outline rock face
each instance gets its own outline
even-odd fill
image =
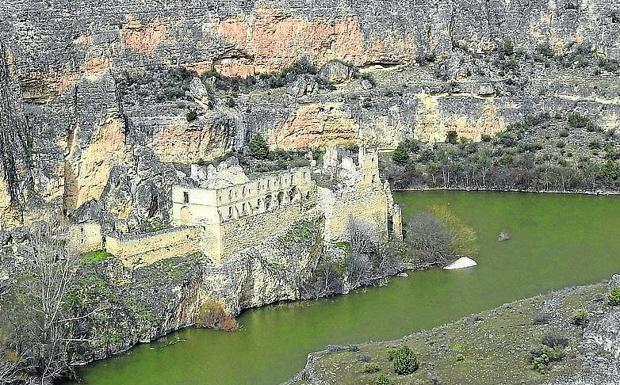
[[[4,45],[0,42],[0,218],[7,222],[17,222],[24,204],[27,190],[31,188],[30,169],[28,148],[29,134],[26,121],[22,107],[21,100],[18,96],[18,88],[9,63],[10,59]]]
[[[392,149],[403,138],[444,141],[448,130],[473,140],[501,131],[510,123],[541,110],[562,113],[576,108],[591,115],[604,129],[619,126],[618,83],[611,64],[600,70],[597,63],[620,58],[620,25],[613,1],[595,0],[585,3],[536,1],[486,2],[423,0],[412,3],[393,1],[254,1],[169,1],[164,8],[157,1],[117,0],[85,3],[57,0],[41,4],[20,0],[9,0],[0,4],[0,40],[2,44],[0,84],[2,109],[2,176],[0,180],[0,209],[3,227],[20,219],[19,202],[76,215],[93,202],[112,210],[105,213],[118,218],[133,217],[135,222],[119,224],[128,227],[141,224],[146,210],[133,191],[109,182],[129,173],[138,189],[165,168],[161,163],[185,163],[211,159],[243,146],[251,133],[262,132],[272,146],[288,149],[364,143]],[[322,69],[317,75],[286,72],[303,59]],[[250,78],[222,87],[219,79]],[[135,161],[137,150],[148,163]],[[166,195],[162,185],[152,195]],[[165,217],[162,204],[155,215]],[[121,206],[120,194],[128,199]]]

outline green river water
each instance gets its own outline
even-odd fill
[[[386,287],[359,290],[348,295],[331,299],[273,306],[244,312],[240,318],[241,330],[231,333],[198,329],[186,329],[151,344],[140,345],[126,354],[90,365],[80,372],[87,385],[274,385],[283,382],[303,368],[308,352],[324,349],[329,344],[357,343],[398,338],[414,331],[430,328],[508,302],[567,286],[598,282],[620,271],[620,197],[467,192],[404,192],[395,194],[395,199],[402,205],[405,220],[431,204],[448,204],[451,211],[478,232],[480,251],[477,268],[458,271],[432,270],[412,273],[406,278],[393,278]],[[512,230],[512,240],[497,242],[497,235],[504,227]]]

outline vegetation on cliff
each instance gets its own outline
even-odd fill
[[[620,191],[620,133],[613,129],[604,130],[591,121],[587,116],[573,112],[568,114],[551,116],[548,112],[532,116],[521,122],[512,125],[494,137],[484,136],[480,143],[467,140],[448,140],[444,143],[425,144],[415,140],[403,141],[389,159],[385,158],[383,164],[388,178],[396,188],[440,188],[557,191]]]

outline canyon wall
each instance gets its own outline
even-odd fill
[[[100,215],[117,230],[130,230],[150,220],[168,221],[170,186],[180,177],[170,164],[210,159],[243,146],[251,135],[261,131],[273,147],[288,149],[361,143],[392,149],[401,139],[443,140],[449,130],[474,140],[493,134],[529,114],[544,111],[559,113],[577,109],[591,115],[606,128],[617,128],[620,118],[619,83],[613,72],[599,70],[597,61],[620,59],[620,15],[612,0],[556,0],[480,1],[458,0],[378,1],[328,0],[298,1],[161,1],[112,0],[104,2],[53,0],[41,3],[24,0],[9,0],[0,4],[0,59],[1,151],[0,206],[3,227],[20,220],[24,213],[46,206],[83,218]],[[356,70],[335,78],[327,72],[327,84],[318,84],[316,75],[279,74],[302,59],[318,68],[337,59]],[[218,87],[218,78],[254,79],[241,87]],[[530,55],[543,51],[542,61]]]

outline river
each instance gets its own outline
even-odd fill
[[[405,219],[433,204],[448,205],[450,211],[477,231],[480,250],[477,267],[460,271],[431,270],[411,273],[408,278],[392,278],[388,286],[358,290],[348,295],[329,299],[271,306],[244,312],[239,319],[241,330],[230,333],[210,330],[188,329],[173,334],[154,343],[141,345],[123,355],[89,365],[81,373],[87,385],[274,385],[283,382],[303,368],[308,352],[324,349],[329,344],[357,343],[398,338],[412,332],[433,327],[508,302],[567,286],[598,282],[620,271],[620,197],[604,197],[572,195],[474,192],[403,192],[395,194],[395,198],[402,206]],[[498,233],[504,229],[511,229],[512,239],[502,242],[497,241]]]

